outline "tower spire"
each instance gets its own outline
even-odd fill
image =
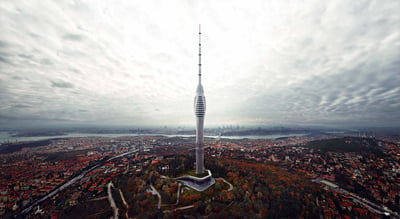
[[[201,84],[201,24],[199,24],[199,55],[198,53],[199,57],[199,65],[198,63],[199,67],[199,74],[198,72],[199,80],[199,84]]]

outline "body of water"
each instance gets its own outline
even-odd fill
[[[111,133],[100,133],[102,134],[94,133],[82,133],[76,132],[78,133],[71,132],[64,135],[44,136],[15,137],[11,134],[7,132],[0,132],[0,143],[14,142],[29,141],[34,141],[47,139],[60,138],[83,137],[113,137],[113,138],[125,136],[155,136],[178,137],[195,137],[195,135],[179,135],[157,134],[141,134],[121,133],[117,134]],[[297,134],[286,134],[278,135],[280,134],[268,135],[260,135],[238,136],[206,136],[204,137],[214,138],[237,139],[273,139],[287,137],[299,136],[303,136],[307,135],[306,133],[302,134],[295,133]]]

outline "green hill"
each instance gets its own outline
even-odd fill
[[[364,151],[371,152],[376,150],[379,149],[375,140],[374,139],[370,139],[353,137],[345,137],[343,138],[327,139],[321,140],[317,140],[310,142],[307,146],[312,148],[319,149],[323,151],[340,152],[362,152]]]

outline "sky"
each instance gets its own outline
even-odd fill
[[[350,127],[390,127],[400,125],[400,12],[400,0],[361,0],[353,1],[343,0],[279,1],[191,0],[147,1],[123,0],[107,1],[103,0],[83,1],[18,0],[12,1],[0,0],[0,128],[55,126],[59,125],[184,126],[195,127],[193,103],[197,83],[198,61],[198,24],[202,26],[202,81],[207,102],[205,126],[231,125],[284,125]]]

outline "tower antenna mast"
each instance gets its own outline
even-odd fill
[[[199,79],[199,83],[201,83],[201,24],[199,24],[199,55],[198,53],[199,57],[199,65],[198,63],[199,67],[199,74],[198,72]]]

